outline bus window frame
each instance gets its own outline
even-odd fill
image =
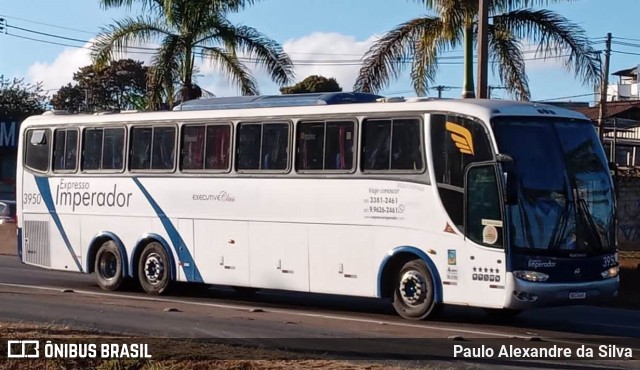
[[[128,125],[128,130],[126,130],[128,135],[125,139],[126,145],[126,158],[125,169],[130,173],[144,174],[145,173],[176,173],[178,166],[178,159],[180,155],[179,151],[180,147],[180,133],[181,131],[178,123],[174,121],[168,121],[164,122],[160,121],[160,122],[133,122]],[[139,127],[143,127],[141,128],[152,127],[152,135],[150,145],[150,167],[152,167],[153,155],[153,141],[155,134],[154,132],[156,127],[172,127],[175,129],[174,142],[174,150],[173,167],[170,169],[130,169],[131,163],[130,159],[132,147],[131,142],[132,137],[131,132],[133,129]]]
[[[424,174],[428,170],[426,141],[425,138],[425,123],[424,114],[420,115],[410,114],[404,114],[392,115],[387,114],[383,115],[368,115],[360,118],[360,127],[359,138],[357,147],[358,151],[358,162],[357,166],[362,174],[374,175],[401,174],[408,174],[415,175]],[[392,169],[374,170],[376,169],[364,169],[363,162],[365,160],[365,156],[363,152],[364,147],[363,145],[365,122],[367,120],[388,120],[392,122],[395,120],[401,120],[404,119],[417,119],[419,124],[420,132],[420,139],[422,167],[420,170]],[[390,140],[392,143],[393,137],[393,123],[391,126]],[[390,146],[390,157],[392,154],[392,146]]]
[[[195,121],[191,121],[187,122],[181,122],[179,126],[179,139],[178,137],[179,151],[178,166],[180,173],[193,174],[229,174],[234,166],[235,152],[234,154],[235,131],[236,131],[233,123],[229,121],[205,121],[201,122]],[[206,169],[206,148],[207,150],[206,140],[207,130],[209,126],[229,126],[229,151],[228,149],[229,162],[226,169]],[[182,142],[185,127],[189,126],[204,126],[205,130],[204,135],[203,160],[203,169],[182,169],[182,153],[183,149]]]
[[[52,126],[42,127],[33,126],[26,129],[25,131],[23,144],[25,147],[22,154],[23,168],[36,173],[41,174],[47,174],[51,173],[52,169],[51,163],[53,155],[53,145]],[[47,168],[48,169],[44,171],[28,166],[27,161],[27,155],[28,149],[31,144],[27,139],[30,131],[37,131],[39,130],[45,132],[45,138],[47,130],[49,133],[49,140],[52,142],[46,145],[49,145],[48,151]]]
[[[80,158],[81,146],[82,130],[77,127],[70,127],[60,126],[58,127],[52,127],[52,140],[53,142],[51,154],[51,173],[56,174],[75,174],[80,170],[81,166]],[[65,165],[66,163],[67,134],[66,132],[72,130],[76,131],[77,135],[76,140],[76,164],[75,169],[71,170],[62,169],[60,170],[56,170],[54,165],[55,161],[55,152],[56,132],[61,131],[65,131],[65,145],[64,149],[65,159]]]
[[[244,121],[237,121],[236,126],[235,132],[233,147],[233,167],[236,174],[289,174],[292,168],[293,148],[293,132],[294,126],[291,119],[281,119],[279,120],[266,120]],[[287,160],[287,167],[283,169],[267,170],[269,169],[238,169],[237,160],[238,158],[239,126],[243,124],[256,124],[260,125],[279,124],[286,124],[288,127],[288,134],[287,143],[288,147]],[[259,164],[262,160],[262,151],[264,130],[262,126],[261,130],[260,151]]]
[[[126,156],[126,151],[128,148],[128,132],[126,124],[110,124],[108,125],[90,125],[82,127],[80,140],[81,150],[78,151],[82,154],[79,159],[79,172],[85,174],[118,174],[123,173],[127,170],[128,164],[128,159]],[[103,133],[102,136],[101,165],[102,168],[104,153],[104,131],[113,128],[120,128],[124,130],[122,152],[123,160],[123,165],[121,169],[91,169],[87,170],[82,167],[82,158],[84,154],[84,132],[88,129],[102,129]]]
[[[292,160],[295,173],[303,175],[332,174],[351,174],[355,173],[358,167],[359,151],[359,129],[360,125],[358,120],[354,117],[341,119],[340,117],[323,118],[325,117],[315,119],[310,117],[311,118],[301,118],[296,121],[294,128],[295,132],[294,139],[294,146],[292,154]],[[324,137],[323,161],[326,154],[326,129],[328,123],[332,123],[349,122],[353,123],[353,155],[351,168],[347,169],[311,169],[299,170],[296,163],[297,159],[298,142],[297,138],[298,134],[298,128],[300,124],[310,124],[315,122],[320,123],[320,122],[324,123],[325,136]]]

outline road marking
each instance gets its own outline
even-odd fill
[[[529,337],[517,334],[507,334],[488,331],[461,329],[431,325],[406,323],[382,320],[378,320],[339,315],[331,315],[316,313],[295,311],[295,310],[271,308],[262,308],[265,313],[270,313],[283,314],[295,316],[326,319],[340,321],[344,321],[382,325],[423,329],[428,329],[459,333],[490,336],[503,338],[522,339]],[[256,307],[227,304],[199,302],[194,301],[129,295],[113,293],[88,291],[73,289],[74,293],[96,296],[101,296],[134,300],[158,302],[175,303],[236,310],[244,311],[248,312]],[[5,283],[0,283],[0,286],[49,291],[60,292],[64,288]]]

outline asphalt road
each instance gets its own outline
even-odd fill
[[[203,287],[177,286],[173,294],[161,297],[152,297],[135,290],[113,293],[101,291],[90,275],[50,271],[21,264],[15,256],[0,256],[0,320],[38,322],[67,325],[79,328],[138,335],[149,335],[176,338],[215,338],[227,340],[285,343],[288,349],[293,344],[303,347],[327,346],[326,352],[351,349],[357,337],[359,345],[366,344],[368,353],[402,354],[399,359],[413,358],[417,353],[429,353],[423,357],[445,362],[452,359],[454,345],[475,346],[483,344],[511,343],[524,347],[541,343],[578,346],[585,345],[606,345],[632,349],[634,359],[640,359],[640,311],[596,307],[578,306],[531,310],[511,319],[499,320],[487,315],[479,308],[447,307],[441,315],[432,321],[418,322],[407,321],[395,316],[388,302],[370,299],[358,299],[336,296],[264,291],[251,295],[242,295],[223,287]],[[596,361],[566,363],[544,362],[544,367],[584,369],[586,365],[601,365],[605,368],[639,368],[640,364],[634,360]],[[530,362],[492,362],[495,366],[542,367],[539,361]]]

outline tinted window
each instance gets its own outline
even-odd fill
[[[354,127],[354,122],[302,122],[298,124],[297,144],[296,167],[299,170],[334,170],[351,169],[353,165]]]
[[[29,168],[43,172],[48,170],[50,161],[49,157],[50,147],[50,137],[51,135],[50,130],[28,130],[26,137],[25,165]]]
[[[364,121],[363,130],[363,153],[362,166],[363,170],[401,170],[420,171],[424,168],[420,121],[416,119],[390,119],[378,120],[370,119]]]
[[[84,130],[83,143],[82,170],[122,170],[124,167],[124,160],[123,156],[124,146],[124,128],[88,128]]]
[[[173,169],[174,165],[175,135],[175,127],[153,127],[153,143],[152,152],[151,169],[161,169],[165,170],[169,169]]]
[[[54,136],[53,171],[75,171],[77,167],[77,157],[78,135],[78,131],[75,129],[68,129],[64,130],[56,130]]]
[[[102,169],[109,170],[122,170],[124,167],[124,136],[125,132],[124,128],[105,128],[103,140],[104,139],[102,163]]]
[[[173,169],[174,165],[175,149],[175,127],[133,127],[131,130],[131,136],[130,169],[135,170],[142,170],[147,169],[162,170]]]
[[[103,129],[85,129],[83,136],[83,145],[82,168],[84,170],[97,170],[101,168],[103,137]]]
[[[286,170],[288,166],[289,146],[289,125],[285,123],[281,123],[247,124],[245,123],[238,126],[237,160],[236,167],[239,170]]]
[[[182,149],[181,168],[184,170],[226,170],[229,168],[230,146],[230,126],[226,125],[191,125],[183,127],[182,142]]]

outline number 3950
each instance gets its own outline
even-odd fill
[[[41,204],[42,200],[42,198],[40,194],[36,193],[26,193],[24,194],[23,195],[23,203],[26,204]]]

